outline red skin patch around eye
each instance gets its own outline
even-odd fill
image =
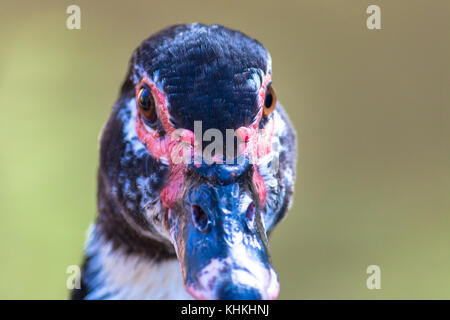
[[[166,133],[165,137],[161,137],[157,131],[149,132],[145,127],[143,122],[140,117],[140,109],[137,110],[136,123],[136,131],[139,138],[145,145],[154,158],[160,160],[167,159],[170,168],[170,172],[167,185],[161,190],[160,195],[162,202],[165,207],[170,208],[182,193],[184,182],[184,171],[185,165],[173,163],[171,155],[174,149],[178,144],[188,140],[193,140],[193,133],[187,129],[179,139],[173,139],[177,135],[173,134],[176,129],[170,124],[169,115],[167,108],[167,99],[165,94],[158,89],[155,83],[145,76],[141,81],[136,88],[136,98],[142,84],[146,84],[151,89],[156,102],[157,113],[159,118]]]
[[[152,80],[145,76],[140,82],[136,88],[136,98],[141,87],[144,83],[151,89],[156,102],[157,114],[166,133],[165,137],[161,137],[157,131],[149,132],[145,127],[143,122],[140,117],[140,111],[138,107],[137,111],[136,122],[136,131],[140,140],[146,147],[153,157],[159,160],[166,159],[169,164],[170,172],[167,185],[160,192],[161,201],[165,207],[170,208],[182,195],[184,183],[184,174],[186,165],[182,163],[174,163],[172,160],[172,154],[181,148],[189,147],[192,155],[194,155],[194,143],[196,143],[193,132],[187,129],[183,130],[181,136],[174,134],[176,129],[171,125],[169,118],[168,105],[166,96],[156,85]],[[237,129],[237,134],[241,141],[239,151],[249,156],[255,167],[253,179],[259,198],[261,204],[265,204],[266,194],[267,192],[264,180],[260,174],[257,167],[257,159],[270,153],[272,147],[271,143],[274,132],[274,124],[273,119],[269,120],[265,128],[260,131],[259,126],[262,116],[266,89],[271,80],[271,75],[269,73],[264,77],[262,85],[258,93],[258,99],[259,111],[256,120],[248,127],[241,127]],[[183,146],[179,145],[183,142]]]

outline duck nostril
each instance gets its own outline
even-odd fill
[[[255,219],[256,211],[256,207],[253,202],[248,206],[245,216],[248,228],[251,230],[253,229]]]
[[[209,223],[208,215],[205,213],[203,209],[196,205],[192,205],[191,210],[194,224],[199,231],[204,232],[206,231]]]

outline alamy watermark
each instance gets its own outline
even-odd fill
[[[381,268],[377,265],[369,265],[366,270],[366,273],[371,275],[367,278],[366,283],[366,285],[369,290],[372,290],[377,289],[377,290],[381,289]]]
[[[279,144],[278,139],[273,139],[274,135],[270,130],[265,128],[259,129],[253,128],[225,129],[225,138],[221,130],[214,128],[210,128],[203,132],[202,127],[202,121],[194,121],[194,132],[184,129],[176,129],[170,135],[170,140],[179,142],[171,149],[170,156],[171,164],[189,164],[200,165],[204,164],[209,165],[216,164],[241,165],[246,163],[258,165],[265,164],[273,170],[277,171],[279,167]],[[203,142],[208,143],[204,147]],[[188,136],[186,139],[181,138]]]
[[[379,6],[377,5],[369,5],[366,10],[366,13],[371,15],[367,18],[366,23],[366,25],[369,30],[377,30],[381,29],[381,10]]]
[[[72,30],[77,30],[81,29],[81,10],[79,6],[77,5],[69,5],[66,10],[66,13],[70,15],[66,18],[66,25],[67,29]]]
[[[79,266],[77,265],[69,265],[66,270],[66,273],[69,274],[69,275],[66,281],[66,287],[70,290],[77,289],[81,289],[81,271]]]

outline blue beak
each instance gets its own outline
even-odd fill
[[[210,182],[211,180],[200,179],[198,184],[192,184],[186,191],[183,204],[184,208],[179,208],[182,213],[175,215],[172,210],[169,217],[170,228],[178,258],[180,262],[186,290],[195,298],[202,299],[276,299],[279,289],[278,278],[271,264],[268,249],[268,241],[262,217],[258,207],[258,203],[254,201],[254,193],[245,183],[245,178],[224,185]]]

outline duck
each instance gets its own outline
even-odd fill
[[[280,289],[278,277],[271,262],[268,239],[275,226],[285,217],[292,204],[294,188],[296,161],[296,132],[286,112],[278,100],[272,84],[272,62],[270,54],[261,43],[239,31],[222,26],[196,23],[170,26],[150,36],[133,52],[125,79],[100,138],[97,195],[97,216],[87,233],[79,287],[70,292],[71,299],[99,300],[104,299],[197,299],[256,300],[277,298]]]

